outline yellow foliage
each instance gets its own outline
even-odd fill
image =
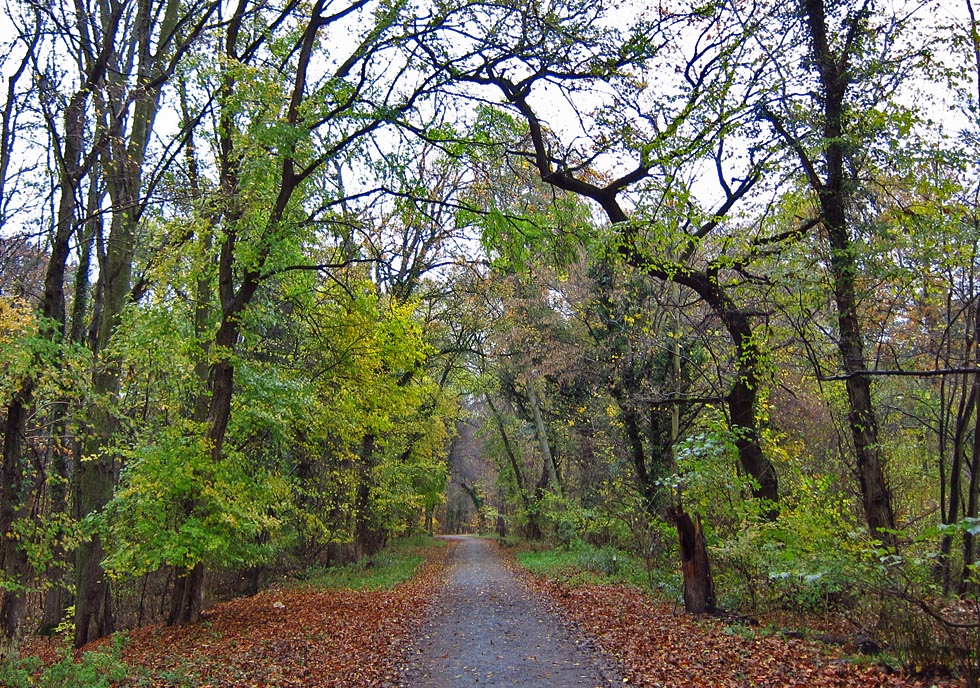
[[[37,335],[38,327],[33,311],[24,301],[0,296],[0,371],[0,393],[7,399],[14,389],[22,384],[22,380],[31,371],[33,358],[31,340]]]

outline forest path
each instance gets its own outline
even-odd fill
[[[532,596],[503,563],[494,542],[478,538],[457,537],[449,554],[446,582],[433,601],[427,619],[406,659],[407,667],[402,683],[405,688],[463,688],[469,686],[505,686],[515,688],[601,688],[621,684],[611,663],[565,621]]]

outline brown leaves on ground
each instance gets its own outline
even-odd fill
[[[369,688],[394,684],[407,642],[419,624],[442,567],[445,551],[440,549],[415,578],[390,590],[376,591],[322,590],[303,588],[271,591],[217,605],[208,612],[204,622],[182,627],[152,627],[132,631],[123,653],[123,661],[145,673],[141,686],[194,686],[251,688],[281,686]]]
[[[697,618],[650,599],[634,588],[623,586],[591,586],[571,587],[563,583],[528,575],[524,577],[531,588],[548,596],[585,631],[595,637],[603,649],[619,661],[625,685],[641,687],[697,688],[708,687],[804,687],[819,688],[840,687],[861,688],[935,686],[942,688],[962,685],[951,679],[920,679],[890,672],[883,667],[857,664],[841,656],[841,650],[821,643],[766,633],[748,627],[728,626],[721,620],[710,617]]]

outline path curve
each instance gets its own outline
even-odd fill
[[[506,686],[512,688],[604,688],[622,684],[610,662],[604,658],[566,622],[533,598],[502,563],[494,542],[478,538],[459,537],[452,539],[446,584],[435,596],[420,635],[406,657],[407,668],[400,685],[404,688],[463,688],[467,686]]]

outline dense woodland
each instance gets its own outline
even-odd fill
[[[400,533],[482,528],[570,544],[582,542],[639,555],[692,610],[839,607],[876,614],[880,641],[960,659],[977,656],[980,508],[980,38],[972,0],[892,4],[867,0],[733,0],[620,4],[575,0],[279,0],[78,0],[74,3],[11,0],[5,8],[0,127],[0,383],[3,447],[0,501],[0,657],[26,635],[71,626],[77,647],[156,613],[172,625],[195,621],[213,593],[255,589],[269,571],[360,560]]]

